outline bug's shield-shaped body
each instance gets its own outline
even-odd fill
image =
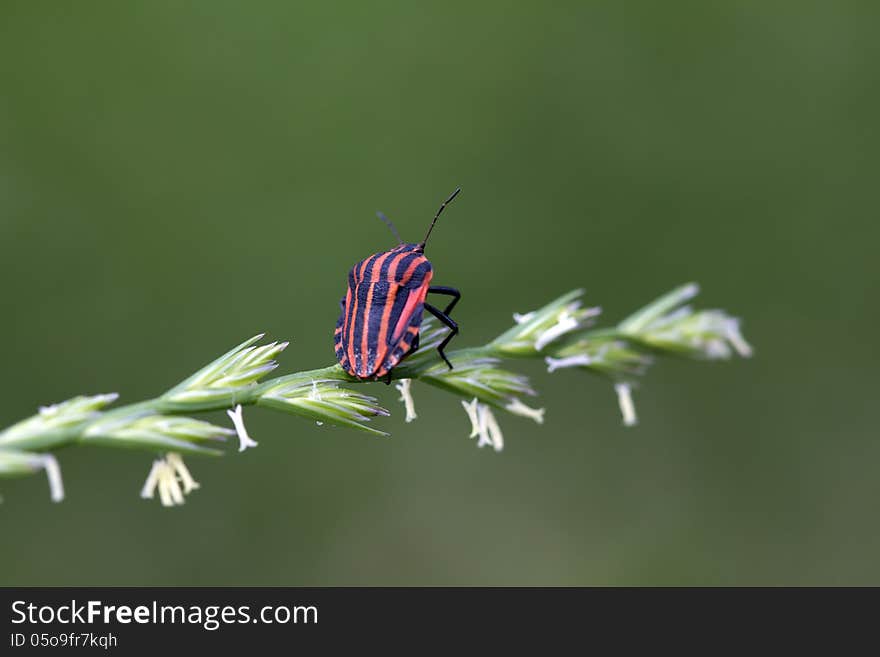
[[[433,274],[431,264],[424,255],[421,246],[416,244],[402,244],[392,250],[375,254],[356,264],[349,273],[347,293],[342,302],[342,311],[335,329],[335,348],[337,359],[346,373],[363,379],[377,379],[385,375],[405,357],[417,342],[426,297]]]

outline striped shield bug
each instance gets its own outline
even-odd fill
[[[452,366],[445,354],[445,348],[458,331],[458,325],[448,316],[462,295],[458,290],[450,287],[430,285],[433,275],[432,265],[424,254],[425,246],[437,220],[445,208],[460,192],[459,187],[438,209],[423,240],[418,243],[404,243],[394,226],[383,214],[379,215],[399,241],[399,245],[391,250],[377,253],[355,264],[348,276],[348,289],[341,303],[341,312],[334,335],[336,357],[344,371],[355,377],[375,380],[385,376],[390,383],[391,370],[404,358],[418,348],[420,327],[425,309],[451,330],[438,347],[439,353],[451,370]],[[453,297],[443,311],[426,302],[428,292]]]

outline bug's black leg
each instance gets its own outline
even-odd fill
[[[460,291],[455,288],[444,286],[430,286],[428,290],[429,293],[442,294],[454,297],[443,311],[443,314],[449,315],[454,307],[460,299],[461,295]]]
[[[459,331],[458,324],[445,313],[431,305],[426,303],[423,307],[438,319],[442,323],[450,329],[450,332],[440,344],[437,349],[441,357],[446,363],[450,370],[454,368],[447,358],[444,351],[451,339],[457,335]],[[453,306],[457,299],[452,302]]]
[[[385,380],[386,385],[390,385],[391,383],[391,377],[392,375],[390,369],[387,373]]]

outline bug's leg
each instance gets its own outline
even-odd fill
[[[459,331],[458,324],[445,313],[429,304],[425,303],[424,308],[438,319],[442,323],[450,329],[450,332],[440,344],[437,349],[441,357],[446,363],[450,370],[454,368],[446,356],[444,350],[453,337],[457,335]],[[457,299],[452,302],[453,306]]]
[[[455,288],[444,286],[430,286],[428,290],[429,293],[442,294],[454,297],[443,311],[443,314],[449,315],[454,307],[460,299],[461,295],[460,291]]]
[[[385,380],[386,385],[390,385],[391,383],[391,370],[389,370],[386,375]]]

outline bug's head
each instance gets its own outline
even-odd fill
[[[377,212],[377,216],[386,224],[398,240],[399,246],[393,250],[400,252],[412,252],[423,253],[425,246],[437,220],[445,208],[460,192],[461,188],[459,187],[443,202],[435,215],[423,240],[419,243],[404,243],[393,223],[381,212]]]
[[[420,243],[402,243],[393,249],[394,252],[403,253],[424,253],[424,244]]]

